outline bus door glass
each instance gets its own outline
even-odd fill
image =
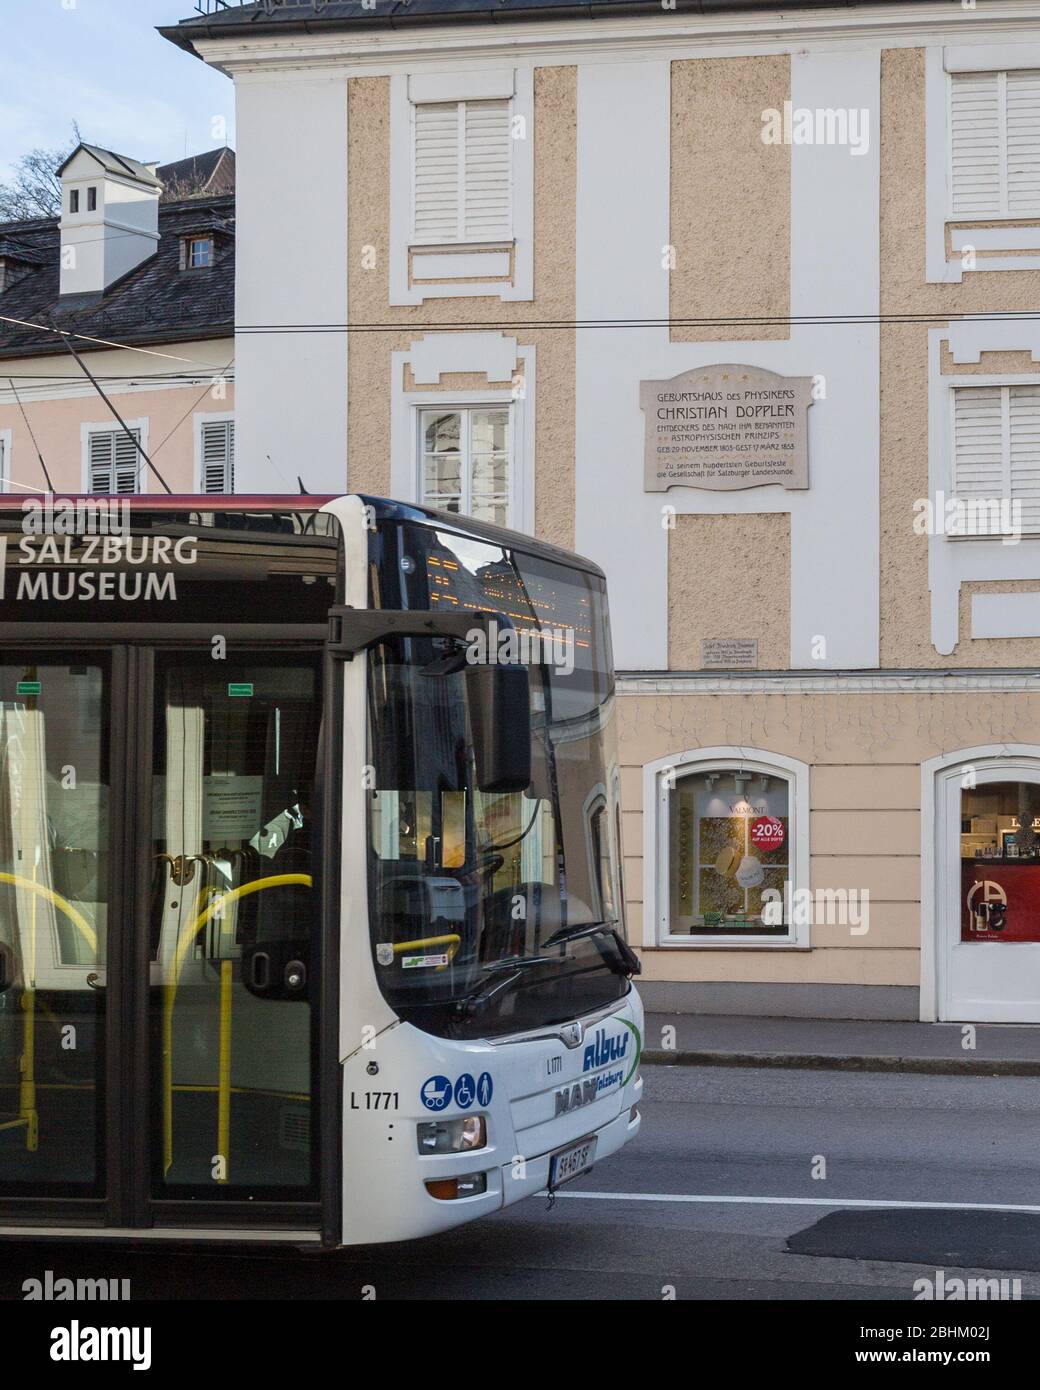
[[[98,1196],[102,1179],[102,1077],[108,877],[109,760],[107,664],[94,655],[75,665],[50,655],[39,663],[4,662],[0,667],[0,1188],[6,1196]]]
[[[316,1195],[315,1072],[317,895],[314,794],[320,730],[321,678],[318,658],[266,654],[251,661],[165,656],[158,658],[153,752],[150,1041],[153,1118],[153,1197],[310,1198]]]

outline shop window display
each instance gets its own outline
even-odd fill
[[[723,937],[788,935],[789,925],[775,920],[779,910],[769,913],[770,923],[763,921],[763,905],[774,894],[782,905],[790,860],[790,783],[786,777],[732,766],[692,773],[678,780],[671,794],[669,878],[671,933]]]
[[[961,790],[961,942],[1005,943],[1040,942],[1040,784],[1029,782],[998,782]]]

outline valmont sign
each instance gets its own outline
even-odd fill
[[[724,364],[693,369],[668,380],[640,382],[640,403],[646,422],[644,491],[666,491],[676,485],[729,491],[773,484],[792,489],[808,489],[807,409],[812,403],[813,377],[786,377],[749,365]]]

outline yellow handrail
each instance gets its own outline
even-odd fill
[[[452,933],[437,936],[418,939],[406,942],[393,944],[393,953],[397,955],[406,951],[438,945],[449,945],[447,964],[435,967],[436,974],[445,969],[451,963],[461,944],[461,937],[457,934]]]
[[[218,1181],[227,1183],[230,1140],[232,1009],[232,961],[228,959],[220,962],[220,1010],[218,1060],[218,1117],[217,1154],[221,1163],[221,1175]]]
[[[44,885],[22,876],[0,871],[0,881],[24,888],[47,899],[68,917],[72,921],[96,956],[97,946],[96,934],[84,917],[63,897]]]
[[[269,888],[292,885],[313,887],[313,880],[310,874],[289,873],[268,876],[237,887],[215,897],[195,919],[188,930],[179,934],[172,966],[172,979],[164,985],[162,1031],[163,1096],[163,1174],[167,1174],[173,1162],[173,1134],[172,1111],[173,1089],[173,1011],[181,972],[187,952],[205,925],[228,904]],[[218,1091],[218,1145],[223,1121],[227,1116],[228,1139],[230,1110],[229,1106],[230,1084],[230,1011],[227,1015],[226,1053],[222,1044],[220,1063],[220,1087]],[[224,1025],[223,1007],[230,1009],[230,994],[224,994],[222,981],[222,1029]],[[227,1153],[218,1146],[218,1152],[224,1160],[223,1173],[227,1173]]]
[[[36,1105],[35,1058],[35,1030],[36,1008],[35,1004],[36,950],[36,897],[33,898],[30,934],[30,985],[23,984],[21,1006],[24,1014],[19,1109],[19,1120],[4,1123],[3,1128],[26,1125],[26,1147],[29,1152],[38,1148],[38,1114]],[[0,882],[23,888],[49,901],[71,920],[87,943],[97,963],[97,939],[94,930],[78,910],[61,895],[32,878],[0,871]]]

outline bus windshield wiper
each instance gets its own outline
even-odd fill
[[[543,949],[581,939],[603,936],[615,947],[616,957],[625,967],[623,973],[630,975],[641,973],[641,963],[617,928],[616,922],[603,921],[594,923],[578,924],[558,930],[543,943]]]
[[[513,970],[520,970],[533,965],[548,963],[556,964],[557,958],[543,955],[516,955],[501,958],[480,968],[487,974],[493,974]]]

